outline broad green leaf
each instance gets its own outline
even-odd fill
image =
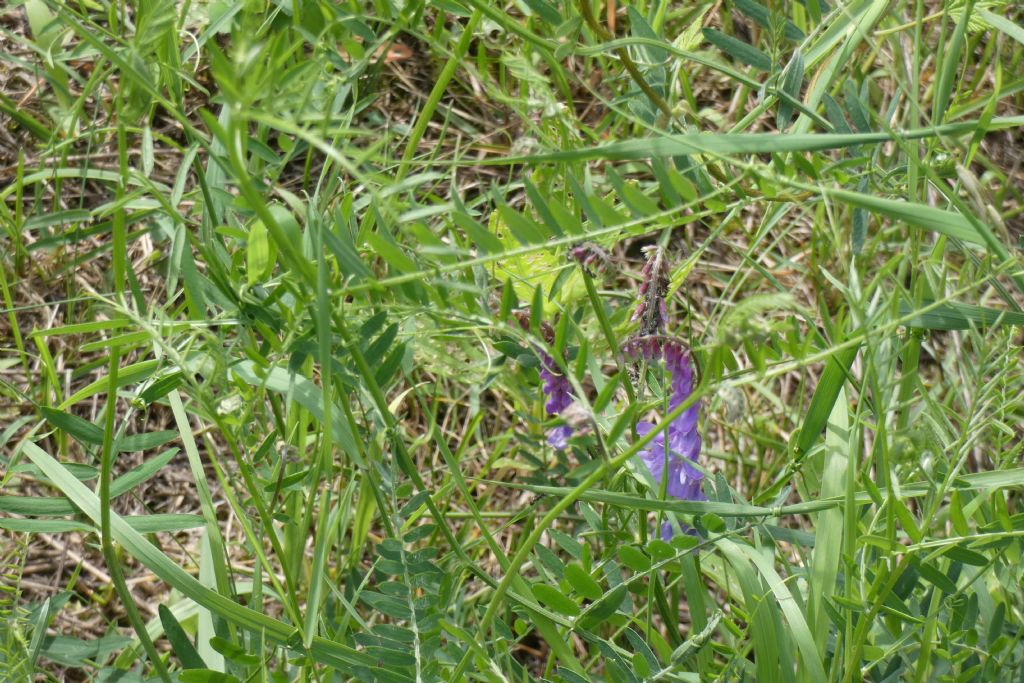
[[[147,360],[120,368],[117,379],[117,387],[121,388],[127,385],[145,380],[161,365],[159,360]],[[104,375],[76,392],[60,404],[59,409],[64,409],[87,398],[106,391],[109,384],[108,378]]]
[[[922,578],[946,593],[953,594],[957,593],[957,585],[949,578],[933,563],[920,561],[916,557],[911,560]]]
[[[214,635],[210,640],[211,647],[227,659],[242,666],[255,666],[260,664],[261,660],[260,655],[251,653],[241,646],[226,639]]]
[[[178,437],[178,433],[175,431],[166,430],[157,432],[149,432],[140,434],[123,436],[115,441],[115,446],[117,451],[124,452],[132,452],[149,450],[161,446]]]
[[[100,331],[109,331],[116,330],[133,325],[130,320],[123,318],[115,318],[108,320],[102,320],[82,323],[78,323],[44,329],[36,329],[32,331],[31,336],[36,337],[42,337],[72,335],[82,335]]]
[[[132,516],[124,516],[123,519],[136,531],[143,534],[162,532],[172,532],[193,529],[201,527],[205,524],[204,518],[198,515],[188,514],[151,514]]]
[[[19,533],[62,533],[75,531],[88,532],[94,528],[90,525],[73,521],[54,519],[32,519],[0,518],[0,528]]]
[[[250,287],[266,280],[271,274],[276,256],[273,252],[273,245],[269,238],[269,234],[262,220],[257,219],[252,222],[249,228],[246,247],[247,267],[247,281]]]
[[[47,407],[41,406],[40,411],[45,419],[53,426],[64,431],[82,444],[95,446],[102,445],[104,436],[102,428],[77,416],[58,410]]]
[[[148,459],[141,464],[115,479],[111,482],[110,493],[111,497],[116,497],[124,494],[155,475],[178,453],[178,448],[172,448],[158,455]]]
[[[943,555],[952,560],[973,566],[984,567],[989,563],[989,559],[983,554],[974,551],[962,545],[951,545],[948,550]]]
[[[995,13],[984,7],[978,7],[975,11],[980,18],[990,26],[1002,32],[1024,46],[1024,27],[1014,22],[1005,16]]]
[[[714,45],[730,56],[745,64],[764,71],[770,71],[772,67],[771,59],[766,53],[751,45],[726,34],[716,29],[704,28],[702,32],[706,40]]]
[[[337,260],[344,278],[350,278],[355,282],[359,282],[365,279],[372,279],[372,274],[357,252],[339,211],[336,217],[338,235],[325,227],[321,232],[321,237]]]
[[[843,545],[844,512],[838,508],[820,512],[814,521],[815,541],[811,564],[811,578],[809,606],[809,621],[819,651],[824,658],[829,628],[824,604],[835,592]],[[851,438],[846,393],[841,387],[833,406],[826,429],[823,469],[820,498],[837,498],[844,495],[853,482],[847,482],[848,462],[851,451]]]
[[[57,225],[65,225],[85,222],[91,220],[92,215],[89,211],[80,209],[74,209],[70,210],[53,212],[34,216],[24,222],[22,229],[29,232],[37,231]]]
[[[961,65],[960,55],[963,48],[968,25],[974,4],[972,0],[968,0],[962,12],[952,36],[942,51],[938,52],[936,56],[939,61],[939,67],[933,92],[932,105],[931,109],[933,122],[937,124],[945,120],[951,101],[953,88],[957,73]]]
[[[558,26],[562,24],[563,18],[557,9],[557,5],[552,4],[545,0],[524,0],[527,6],[543,20],[552,26]]]
[[[651,566],[651,560],[641,550],[629,545],[622,545],[618,551],[618,558],[621,563],[635,572],[645,572],[649,570]]]
[[[537,213],[544,225],[551,234],[558,237],[563,236],[565,231],[573,232],[577,232],[579,227],[575,224],[563,226],[553,213],[547,201],[535,185],[530,180],[528,177],[524,177],[523,181],[528,197],[533,208]]]
[[[105,661],[110,654],[122,648],[131,642],[130,638],[115,634],[111,634],[99,638],[88,640],[70,636],[46,636],[43,642],[41,656],[58,664],[70,667],[85,667],[89,661]]]
[[[142,390],[138,397],[148,405],[164,397],[171,391],[177,388],[184,381],[184,373],[179,370],[158,378]]]
[[[804,75],[804,61],[800,51],[796,50],[783,72],[781,90],[788,98],[780,98],[776,123],[777,128],[781,131],[788,127],[794,112],[794,102],[799,102]]]
[[[88,481],[96,478],[99,473],[98,468],[92,465],[64,461],[62,464],[81,481]],[[27,474],[45,481],[45,476],[32,464],[23,462],[8,470],[9,473],[22,474]],[[25,422],[31,421],[31,418]]]
[[[414,272],[418,269],[414,261],[404,253],[401,248],[390,235],[374,232],[366,233],[366,240],[376,254],[382,257],[392,270],[393,274],[401,274]]]
[[[67,499],[54,497],[39,497],[4,495],[0,495],[0,512],[4,512],[9,514],[28,515],[58,516],[74,514],[77,510]],[[75,476],[69,472],[69,476]]]
[[[826,197],[887,217],[895,221],[901,221],[911,225],[943,234],[977,245],[986,245],[985,240],[965,217],[957,212],[898,199],[885,198],[847,190],[830,188],[823,191]]]
[[[564,572],[566,580],[579,595],[591,600],[597,600],[603,595],[603,591],[600,586],[580,564],[574,562],[566,565]]]
[[[532,591],[537,600],[551,609],[558,613],[570,616],[574,616],[580,613],[580,609],[578,605],[557,589],[547,584],[541,583],[537,583],[532,586]]]
[[[489,230],[466,214],[456,211],[453,215],[453,219],[456,225],[465,232],[471,243],[485,253],[496,254],[501,254],[504,250],[503,243]]]
[[[501,223],[522,245],[527,246],[545,241],[548,237],[541,226],[531,219],[505,205],[501,205],[497,208]]]
[[[508,255],[495,262],[494,277],[502,281],[511,281],[517,297],[520,301],[532,301],[537,290],[541,291],[541,308],[534,313],[549,320],[559,308],[557,302],[569,303],[585,296],[585,286],[579,273],[574,270],[560,288],[554,301],[543,295],[552,289],[562,270],[571,266],[553,249],[545,249],[522,254]],[[501,217],[500,212],[496,211],[491,214],[489,229],[502,244],[501,253],[510,252],[521,246]]]
[[[665,41],[655,32],[641,12],[631,5],[627,5],[626,9],[630,30],[633,35],[647,39],[647,44],[640,48],[643,62],[653,65],[660,64],[668,60],[668,53],[656,45]]]
[[[527,157],[508,157],[499,161],[504,164],[524,162],[537,163],[560,161],[581,161],[594,159],[627,160],[658,158],[698,154],[730,155],[784,153],[830,150],[858,146],[883,144],[894,139],[895,134],[886,132],[865,133],[784,133],[689,133],[613,142],[591,147],[538,154]],[[971,135],[978,129],[979,121],[964,121],[940,126],[902,131],[900,137],[905,140],[925,139],[945,135]],[[992,118],[988,130],[999,130],[1024,126],[1024,116]]]
[[[796,443],[799,453],[808,453],[825,427],[846,382],[851,367],[859,349],[855,346],[840,350],[830,357],[816,387]]]

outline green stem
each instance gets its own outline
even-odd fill
[[[670,122],[675,119],[672,110],[668,103],[648,84],[637,66],[624,47],[617,47],[614,51],[626,70],[637,85]],[[579,5],[581,12],[587,24],[597,35],[602,40],[609,41],[615,38],[602,26],[593,13],[589,0],[580,0]]]
[[[109,571],[112,583],[125,609],[127,616],[158,676],[166,683],[171,683],[171,679],[164,663],[156,650],[136,605],[135,600],[128,588],[113,544],[111,532],[111,500],[110,491],[112,468],[115,453],[114,446],[114,427],[116,411],[117,383],[120,355],[120,347],[112,346],[109,365],[107,402],[105,415],[100,477],[98,495],[100,503],[100,535],[102,552]]]

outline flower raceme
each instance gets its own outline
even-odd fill
[[[642,272],[644,279],[639,289],[640,299],[632,319],[641,321],[638,333],[623,344],[623,352],[628,356],[650,362],[662,359],[671,377],[671,389],[668,412],[672,412],[690,398],[694,387],[694,369],[688,352],[679,341],[664,335],[667,324],[667,308],[665,300],[668,284],[665,261],[661,247],[652,247],[648,252],[648,261]],[[638,455],[658,485],[664,484],[667,495],[683,500],[702,501],[707,499],[701,488],[703,473],[695,467],[701,446],[701,438],[697,430],[701,402],[696,402],[671,421],[667,427],[659,432]],[[637,424],[637,433],[643,437],[655,429],[655,423],[644,421]],[[667,521],[662,525],[661,534],[665,541],[673,535],[671,523]]]
[[[669,282],[663,250],[659,246],[646,249],[648,260],[642,272],[643,280],[639,288],[639,302],[631,319],[640,323],[637,333],[622,344],[622,351],[627,357],[648,362],[662,361],[671,378],[668,412],[672,412],[690,398],[694,388],[694,368],[689,353],[680,341],[665,334],[668,322],[666,298]],[[701,404],[697,401],[663,428],[638,455],[658,485],[664,485],[667,495],[683,500],[707,501],[701,487],[704,475],[696,466],[702,442],[697,429]],[[567,417],[575,403],[571,384],[551,355],[536,343],[533,347],[539,358],[547,415]],[[561,424],[549,430],[547,442],[558,450],[564,450],[575,431],[570,419],[568,424]],[[585,269],[603,260],[596,256],[590,257],[589,246],[582,246],[569,255]],[[655,422],[644,421],[637,423],[637,433],[644,437],[656,428]],[[548,323],[541,323],[540,333],[549,345],[554,341],[553,329]],[[520,311],[515,314],[521,328],[529,329],[530,321],[528,312]],[[671,523],[666,520],[661,529],[661,536],[666,540],[674,534]]]
[[[663,430],[659,432],[638,456],[650,472],[656,483],[664,484],[667,495],[681,500],[702,501],[707,499],[701,488],[703,473],[695,467],[702,443],[697,427],[701,402],[696,401],[679,415]],[[666,369],[671,373],[671,391],[668,412],[672,412],[691,397],[694,386],[694,371],[689,355],[679,342],[668,339],[661,344]],[[642,437],[655,429],[655,423],[644,421],[637,424],[637,431]],[[662,537],[666,540],[672,536],[672,525],[666,521],[662,527]]]

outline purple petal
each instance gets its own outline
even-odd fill
[[[552,428],[548,433],[548,443],[557,450],[563,450],[568,446],[568,442],[573,433],[572,428],[567,425],[563,425]]]

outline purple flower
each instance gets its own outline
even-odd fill
[[[537,349],[541,362],[540,375],[544,382],[543,391],[547,401],[544,407],[549,415],[559,415],[573,403],[572,390],[567,377],[561,374],[552,357],[542,350]],[[562,450],[567,447],[569,438],[573,435],[573,428],[565,424],[551,429],[548,434],[548,443],[558,450]]]
[[[655,481],[660,485],[667,474],[666,491],[668,495],[681,500],[702,501],[707,500],[701,488],[703,473],[695,467],[701,446],[701,438],[697,430],[700,405],[698,400],[678,416],[647,445],[638,455],[650,472]],[[662,341],[664,363],[672,376],[669,412],[673,411],[691,396],[694,383],[693,367],[688,354],[679,343],[673,340]],[[652,431],[656,425],[650,422],[640,422],[636,427],[642,437]],[[672,526],[667,522],[662,527],[662,538],[666,540],[672,536]]]
[[[623,354],[628,357],[634,359],[641,359],[650,362],[661,359],[664,339],[661,335],[650,335],[648,336],[634,336],[628,339],[623,343],[622,348]]]
[[[566,377],[560,373],[559,369],[552,357],[542,350],[537,349],[541,362],[540,376],[544,382],[543,391],[548,400],[545,407],[549,414],[556,415],[560,413],[572,403],[571,385]]]
[[[566,377],[560,373],[552,358],[545,351],[538,350],[541,360],[541,367],[540,374],[544,382],[543,391],[547,400],[545,407],[548,414],[554,416],[558,415],[573,403],[570,383]],[[563,450],[567,447],[569,438],[573,435],[573,428],[568,425],[559,425],[548,431],[548,443],[557,450]]]
[[[533,347],[540,359],[541,363],[540,375],[543,381],[543,392],[547,400],[545,404],[546,413],[556,417],[573,404],[572,387],[567,377],[563,375],[554,360],[548,353],[535,344]],[[562,450],[567,447],[569,438],[573,435],[574,431],[570,425],[560,425],[548,431],[548,443],[558,450]],[[542,323],[540,331],[546,342],[552,343],[554,339],[554,332],[550,325]],[[526,312],[520,311],[515,314],[520,326],[524,329],[529,329],[529,317]]]
[[[560,425],[549,430],[547,441],[555,449],[560,451],[565,449],[568,445],[569,439],[574,434],[572,427],[565,425]]]

